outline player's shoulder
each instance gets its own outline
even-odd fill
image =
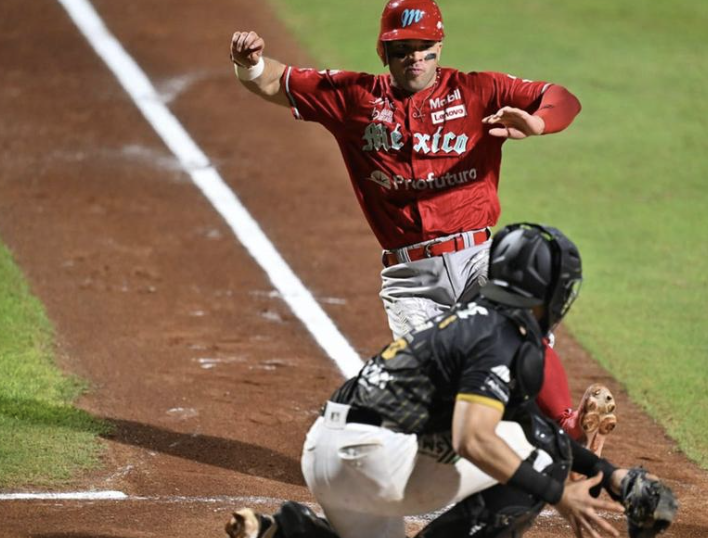
[[[470,302],[456,306],[451,313],[460,320],[462,325],[461,329],[469,334],[473,334],[477,339],[482,340],[487,338],[509,340],[523,340],[530,338],[540,344],[541,338],[539,325],[529,310],[507,307],[479,296]],[[472,331],[468,325],[474,325]]]
[[[540,349],[543,347],[543,334],[539,322],[529,309],[526,309],[499,305],[496,311],[500,317],[505,318],[505,326],[510,333],[514,335],[521,341],[527,342]]]
[[[485,85],[493,85],[502,82],[510,81],[516,78],[512,75],[506,73],[494,71],[472,71],[463,73],[466,79],[471,83],[482,86]]]
[[[489,300],[479,295],[472,300],[466,303],[462,303],[455,305],[451,312],[462,320],[468,320],[472,322],[488,325],[492,325],[500,323],[505,323],[505,319],[501,312],[502,306]]]
[[[441,81],[443,85],[450,86],[463,87],[473,91],[481,91],[487,88],[491,88],[504,81],[509,75],[503,73],[491,71],[463,71],[451,68],[441,68]]]
[[[438,329],[445,338],[464,347],[474,346],[479,343],[491,340],[496,340],[501,332],[506,332],[505,328],[508,324],[508,320],[498,311],[498,306],[479,297],[471,302],[456,305],[443,317],[439,317]]]

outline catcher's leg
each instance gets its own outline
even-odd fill
[[[404,516],[385,516],[364,512],[357,512],[340,508],[329,507],[326,503],[321,503],[323,509],[327,519],[340,538],[362,538],[366,537],[387,538],[406,538]]]
[[[341,538],[359,538],[367,536],[386,538],[405,538],[404,518],[406,503],[406,487],[416,462],[418,451],[417,437],[374,426],[354,423],[341,424],[338,418],[348,406],[328,402],[323,417],[318,418],[306,437],[301,463],[304,478],[310,490],[322,507],[331,526]]]
[[[544,503],[514,488],[502,485],[497,485],[483,492],[474,495],[462,501],[433,521],[417,534],[415,538],[446,538],[456,536],[473,536],[477,538],[520,538],[528,530],[543,507]]]
[[[545,504],[542,500],[536,498],[518,489],[505,485],[499,484],[462,500],[451,509],[434,520],[414,538],[445,538],[459,536],[474,536],[474,538],[520,538],[531,526]],[[554,463],[547,464],[551,459],[547,452],[541,450],[532,456],[534,465],[540,471],[560,481],[565,481],[568,475],[569,461],[560,455]],[[549,436],[545,434],[544,439],[549,440]]]
[[[339,538],[324,519],[320,518],[308,507],[295,502],[285,502],[275,514],[271,515],[260,514],[247,507],[234,512],[225,529],[227,534],[231,538]]]

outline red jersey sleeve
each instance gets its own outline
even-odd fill
[[[506,74],[493,72],[477,73],[480,86],[480,92],[490,114],[497,112],[501,107],[508,106],[524,109],[528,112],[533,112],[539,104],[539,99],[550,84],[545,82],[536,82]]]
[[[327,125],[342,123],[347,116],[347,105],[352,89],[358,78],[358,74],[350,72],[331,70],[318,71],[313,69],[305,69],[288,66],[282,76],[281,83],[290,102],[292,112],[296,119],[302,119],[306,121],[313,121]]]
[[[491,72],[478,73],[480,88],[489,114],[493,114],[503,107],[508,106],[519,108],[544,118],[546,126],[543,134],[548,134],[561,131],[567,127],[581,110],[580,104],[576,97],[567,90],[561,86],[545,82],[537,82],[519,78],[506,74]]]

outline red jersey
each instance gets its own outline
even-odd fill
[[[391,86],[391,76],[331,70],[320,71],[287,67],[281,80],[296,118],[320,123],[336,137],[358,200],[372,229],[384,249],[393,249],[451,234],[496,225],[500,212],[497,190],[501,160],[501,148],[505,139],[491,136],[481,120],[504,106],[511,106],[533,112],[538,108],[543,93],[550,84],[524,80],[505,74],[489,72],[464,73],[450,68],[439,68],[435,84],[430,88],[411,95]]]

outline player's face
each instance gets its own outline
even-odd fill
[[[390,71],[396,86],[413,93],[429,88],[434,84],[442,46],[442,42],[419,40],[401,40],[386,43]]]

